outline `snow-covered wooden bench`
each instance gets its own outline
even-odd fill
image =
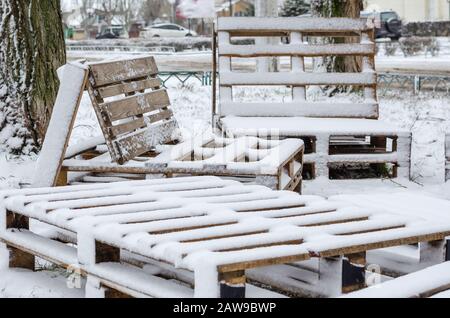
[[[220,17],[217,24],[217,48],[219,77],[218,81],[219,93],[218,105],[212,105],[216,124],[229,136],[255,135],[279,138],[294,137],[304,139],[306,146],[305,167],[304,171],[310,178],[330,176],[330,171],[339,166],[356,164],[383,169],[386,164],[393,166],[390,173],[391,177],[409,177],[411,133],[378,121],[377,80],[374,61],[375,45],[373,38],[373,28],[366,20],[337,18],[330,19],[316,18],[240,18]],[[362,72],[348,73],[332,73],[314,70],[310,72],[305,70],[305,58],[314,58],[324,56],[340,56],[361,58]],[[326,98],[316,100],[307,94],[307,88],[318,86],[355,86],[362,87],[363,100],[356,102],[350,99]],[[280,86],[289,88],[292,98],[285,97],[279,102],[243,98],[239,91],[254,86],[275,90]],[[269,72],[258,65],[260,58],[280,57],[284,62],[286,57],[290,59],[289,71]],[[316,37],[349,37],[361,39],[356,43],[317,44]],[[281,39],[275,44],[259,44],[258,38],[275,37]],[[239,44],[241,38],[255,38],[255,44]],[[241,70],[238,65],[245,65],[252,68],[252,72]],[[281,38],[289,38],[288,44],[283,42]]]
[[[450,262],[445,262],[408,275],[404,276],[376,285],[370,287],[363,290],[354,292],[344,296],[344,298],[418,298],[441,297],[448,298],[450,289]]]
[[[445,146],[446,158],[446,180],[450,180],[450,134],[449,132],[446,136]]]
[[[0,238],[10,249],[10,266],[33,269],[36,256],[88,276],[88,295],[107,290],[105,296],[117,295],[113,290],[132,296],[175,297],[189,297],[244,296],[246,277],[282,289],[288,286],[288,291],[303,292],[315,295],[334,296],[363,287],[366,261],[366,251],[389,247],[422,242],[423,253],[427,255],[427,261],[442,262],[447,247],[445,237],[450,234],[450,224],[440,221],[409,225],[406,219],[390,214],[382,214],[313,196],[302,196],[289,191],[274,191],[262,186],[248,185],[215,177],[188,177],[72,186],[66,187],[13,190],[0,193]],[[55,236],[47,236],[29,230],[30,218],[55,227]],[[313,272],[316,278],[309,281],[300,274],[314,258],[319,265]],[[288,270],[278,270],[275,266],[285,266]]]
[[[300,140],[268,141],[255,138],[222,139],[213,135],[203,136],[180,143],[177,123],[170,106],[169,96],[157,77],[158,70],[153,56],[133,59],[95,63],[86,66],[79,64],[66,66],[61,76],[61,88],[38,165],[34,186],[66,185],[70,180],[67,173],[75,171],[73,180],[91,182],[95,180],[114,181],[126,178],[144,178],[148,175],[172,177],[182,175],[218,175],[226,177],[235,177],[245,181],[266,185],[274,189],[301,191],[301,186],[304,145]],[[90,139],[83,143],[67,148],[68,141],[87,76],[88,76],[87,88],[104,137]]]

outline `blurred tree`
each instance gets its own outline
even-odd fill
[[[286,0],[282,8],[281,15],[281,16],[285,17],[294,16],[300,16],[309,12],[310,12],[311,7],[310,3],[308,3],[304,0]]]
[[[165,2],[167,2],[163,0],[144,0],[141,7],[141,14],[146,23],[151,22],[152,22],[161,16],[161,12]]]
[[[0,63],[1,67],[0,78],[0,150],[15,154],[27,154],[36,150],[42,142],[46,131],[58,90],[59,84],[56,70],[65,63],[66,59],[64,36],[61,13],[60,1],[48,0],[1,0],[0,5]]]

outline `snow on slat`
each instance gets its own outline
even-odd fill
[[[31,253],[38,256],[44,255],[46,259],[64,267],[77,264],[78,262],[76,250],[75,248],[53,240],[49,240],[26,230],[19,230],[10,229],[1,233],[0,238],[10,242],[14,242],[14,244],[9,244],[15,247],[20,248],[26,247],[27,250]]]
[[[239,183],[235,181],[224,180],[211,176],[205,176],[203,177],[188,177],[169,179],[157,179],[143,180],[138,182],[134,181],[129,181],[114,183],[108,186],[108,190],[110,188],[114,189],[118,188],[123,191],[130,186],[137,187],[151,185],[168,185],[173,186],[179,183],[185,183],[192,184],[193,181],[199,181],[210,182],[210,186],[212,185],[216,186],[230,184],[238,185]],[[0,198],[2,198],[13,195],[31,195],[63,193],[70,193],[81,191],[88,191],[105,188],[105,184],[95,184],[91,185],[82,185],[58,187],[27,188],[16,190],[18,189],[0,191]]]
[[[446,262],[441,264],[430,267],[420,271],[397,278],[353,293],[343,296],[343,298],[411,298],[432,296],[434,290],[437,292],[450,289],[450,277],[448,274],[450,271],[450,262]]]
[[[291,242],[298,245],[300,244],[303,238],[303,234],[298,232],[296,233],[273,233],[248,235],[244,237],[239,236],[210,240],[206,240],[189,243],[181,243],[179,247],[179,252],[183,254],[188,254],[192,252],[200,250],[223,251],[227,251],[235,249],[248,249],[255,248],[272,244],[279,245],[284,243],[281,242]]]
[[[375,73],[370,72],[364,73],[321,73],[291,72],[271,73],[267,72],[249,73],[244,73],[222,72],[220,75],[220,85],[224,86],[241,85],[292,85],[296,86],[313,85],[376,85],[377,81]]]
[[[259,103],[255,102],[251,103],[235,102],[222,102],[220,108],[220,112],[222,116],[235,116],[252,117],[257,116],[264,117],[268,116],[283,117],[301,116],[312,117],[332,117],[338,108],[339,111],[336,117],[341,116],[362,118],[376,118],[378,108],[378,104],[369,102],[365,103],[344,103],[310,102],[303,102],[269,103]]]
[[[243,118],[237,117],[226,117],[221,120],[224,130],[235,136],[250,135],[256,136],[260,134],[268,133],[272,129],[278,131],[280,135],[289,137],[315,135],[321,134],[332,135],[378,135],[393,136],[397,135],[406,137],[410,134],[408,130],[402,129],[378,120],[360,119],[351,119],[315,118],[295,117],[283,118],[247,117]]]
[[[191,298],[195,295],[192,289],[170,280],[151,275],[140,269],[130,265],[114,263],[104,263],[100,264],[88,266],[83,266],[83,269],[99,279],[107,286],[126,293],[131,293],[136,292],[158,298]],[[113,282],[111,281],[110,277],[114,277]]]
[[[369,24],[367,19],[335,18],[314,18],[294,17],[272,18],[268,17],[260,18],[244,18],[222,17],[218,19],[218,31],[244,31],[249,30],[254,31],[258,30],[279,31],[313,32],[326,31],[339,31],[343,32],[358,31],[367,31],[371,29],[371,25]]]
[[[356,155],[330,155],[328,161],[328,162],[333,163],[347,162],[346,163],[352,162],[356,162],[377,163],[394,162],[400,159],[396,151],[392,153],[382,154],[374,154],[366,155],[362,154]]]
[[[292,55],[297,56],[297,55],[314,57],[312,56],[340,55],[369,55],[374,53],[375,49],[375,44],[336,44],[314,45],[310,44],[270,45],[241,45],[221,44],[219,54],[221,56],[251,57],[270,56],[287,56]]]
[[[389,247],[393,246],[410,244],[409,241],[415,243],[418,241],[428,241],[437,240],[450,234],[450,224],[439,224],[439,222],[424,222],[417,226],[412,226],[404,228],[386,230],[381,232],[372,232],[336,237],[332,240],[319,240],[316,242],[313,241],[306,243],[306,248],[312,252],[319,254],[324,257],[327,255],[335,255],[340,250],[345,250],[350,246],[354,253],[373,249]],[[399,244],[399,241],[403,241],[403,244]]]

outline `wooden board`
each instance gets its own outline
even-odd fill
[[[308,18],[302,17],[274,18],[266,17],[262,18],[246,17],[239,18],[229,17],[223,17],[219,18],[217,27],[218,31],[236,32],[244,32],[248,31],[259,32],[310,32],[314,33],[321,32],[343,32],[360,32],[367,31],[373,28],[366,19],[336,18]]]
[[[60,78],[60,85],[47,132],[40,154],[35,172],[33,184],[34,187],[45,186],[52,186],[56,185],[58,177],[69,141],[84,89],[87,81],[88,71],[83,65],[75,63],[70,63],[65,65]]]
[[[142,58],[137,58],[108,62],[110,61],[90,64],[90,72],[89,81],[92,86],[97,87],[107,85],[120,83],[127,80],[144,79],[150,75],[155,75],[159,72],[153,57],[144,57]]]

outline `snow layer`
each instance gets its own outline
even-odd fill
[[[343,296],[346,298],[411,298],[420,296],[420,294],[428,292],[438,288],[450,285],[450,281],[448,273],[450,270],[450,262],[446,262],[426,269],[421,271],[404,276],[384,283],[380,285],[375,285],[369,288]]]

